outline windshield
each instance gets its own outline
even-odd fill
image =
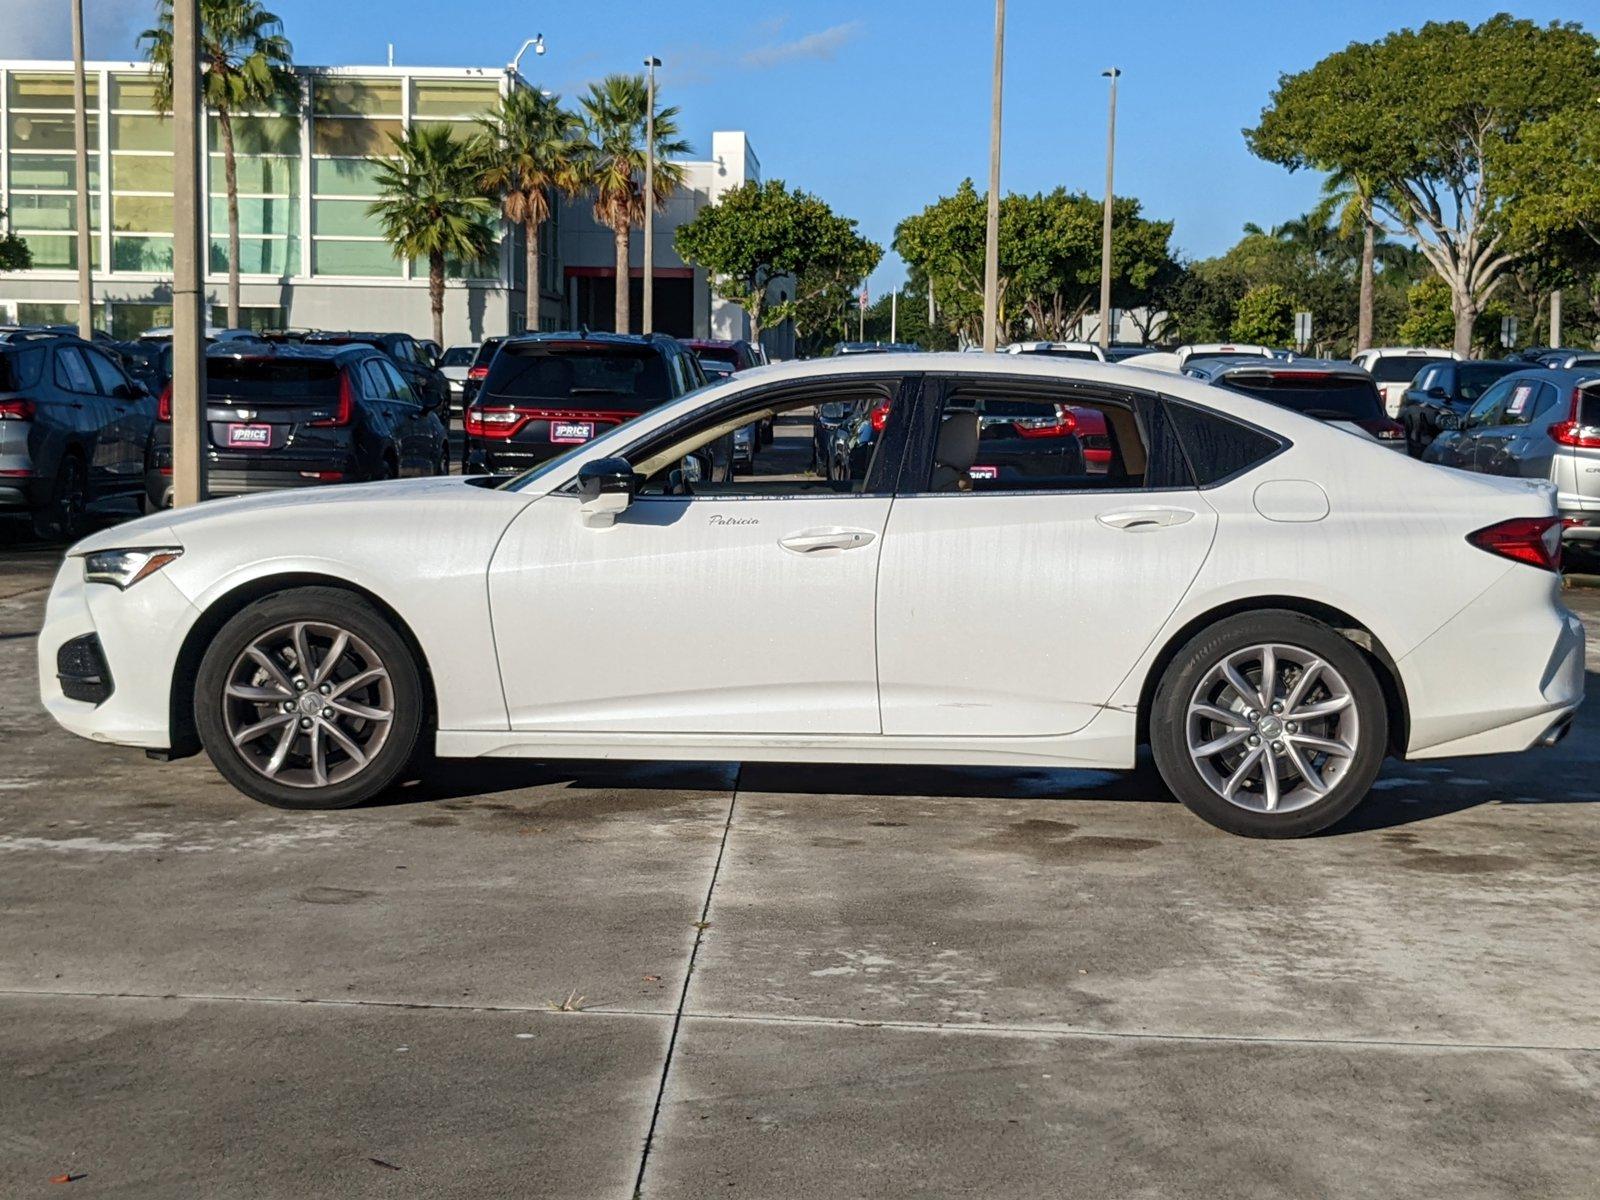
[[[1418,355],[1389,355],[1376,358],[1369,370],[1374,379],[1381,383],[1408,383],[1423,369],[1451,360],[1445,357]]]
[[[457,346],[447,349],[439,361],[439,366],[444,367],[457,367],[470,366],[477,352],[477,348],[473,346]]]
[[[583,401],[608,410],[643,411],[669,399],[672,393],[665,359],[650,346],[554,346],[546,344],[520,345],[513,343],[496,355],[484,386],[484,401]]]
[[[1263,372],[1254,374],[1236,373],[1222,379],[1224,386],[1323,420],[1365,421],[1383,419],[1384,409],[1373,382],[1362,378],[1317,372]]]
[[[1518,364],[1508,363],[1468,363],[1459,365],[1456,372],[1456,392],[1455,399],[1469,403],[1478,399],[1489,386],[1499,379],[1520,368]]]

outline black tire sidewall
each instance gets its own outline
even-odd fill
[[[416,758],[425,723],[426,698],[415,651],[380,611],[361,595],[337,588],[307,587],[276,593],[253,602],[225,623],[206,651],[197,674],[193,697],[195,722],[202,743],[217,770],[241,793],[272,807],[301,810],[321,810],[353,807],[390,789]],[[325,621],[351,631],[374,649],[389,672],[395,707],[390,735],[371,763],[350,779],[315,790],[273,783],[249,766],[235,751],[224,725],[220,700],[232,664],[254,638],[277,626],[300,620]]]
[[[1339,821],[1366,798],[1387,753],[1388,730],[1387,707],[1379,681],[1364,652],[1337,631],[1307,615],[1285,610],[1266,610],[1229,616],[1195,635],[1169,662],[1155,693],[1150,716],[1151,748],[1164,781],[1177,799],[1206,822],[1233,834],[1261,838],[1293,838],[1311,835]],[[1305,808],[1282,815],[1252,812],[1226,801],[1209,787],[1189,756],[1186,738],[1186,718],[1189,699],[1207,671],[1225,654],[1269,641],[1304,648],[1327,660],[1345,679],[1355,698],[1361,731],[1360,745],[1350,769],[1326,797]]]

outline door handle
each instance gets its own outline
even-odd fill
[[[855,529],[809,530],[779,539],[779,545],[794,553],[806,555],[829,551],[840,551],[864,547],[872,542],[876,535],[870,531]]]
[[[1178,508],[1144,508],[1116,511],[1099,514],[1097,520],[1108,527],[1129,532],[1143,532],[1185,524],[1195,516],[1194,511]]]

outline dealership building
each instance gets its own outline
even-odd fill
[[[413,126],[438,125],[465,139],[507,89],[528,86],[519,76],[498,68],[297,67],[301,103],[234,117],[240,217],[241,320],[253,328],[400,329],[422,336],[431,328],[426,263],[397,260],[367,209],[377,197],[374,160],[390,151],[390,138]],[[156,79],[146,63],[93,63],[88,68],[90,222],[96,324],[122,339],[171,321],[173,184],[172,122],[157,107]],[[71,66],[65,62],[0,61],[0,208],[11,231],[27,240],[34,261],[30,270],[0,274],[0,323],[76,323],[77,222]],[[673,250],[673,231],[730,188],[760,176],[760,166],[743,133],[715,132],[704,160],[684,162],[685,182],[655,222],[655,327],[678,336],[741,337],[748,327],[741,309],[713,297],[705,273],[684,263]],[[539,298],[542,328],[611,328],[616,283],[612,231],[593,220],[588,197],[559,202],[543,230]],[[485,265],[452,268],[445,301],[445,339],[452,344],[525,329],[523,232],[496,220],[497,249]],[[201,242],[209,244],[206,285],[215,325],[226,324],[227,206],[219,130],[213,115],[203,133],[209,203]],[[634,230],[632,319],[640,320],[643,232]],[[781,329],[768,341],[775,355],[786,356],[789,338]]]

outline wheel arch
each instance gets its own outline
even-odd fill
[[[226,623],[251,604],[272,594],[303,587],[325,587],[351,592],[373,605],[393,626],[415,656],[423,686],[426,705],[425,722],[431,723],[437,711],[437,700],[431,668],[417,636],[396,609],[371,590],[338,576],[310,571],[298,571],[251,578],[213,600],[188,631],[176,659],[169,691],[170,758],[196,755],[202,749],[195,720],[193,696],[196,679],[206,648]]]
[[[1372,666],[1384,695],[1389,725],[1390,751],[1402,756],[1409,740],[1409,704],[1401,674],[1393,656],[1366,624],[1335,606],[1297,596],[1274,595],[1244,598],[1220,604],[1192,618],[1169,636],[1152,662],[1141,687],[1138,711],[1137,739],[1140,744],[1149,743],[1149,719],[1155,693],[1166,670],[1178,653],[1198,632],[1216,621],[1244,613],[1269,610],[1297,612],[1328,625],[1357,647]]]

